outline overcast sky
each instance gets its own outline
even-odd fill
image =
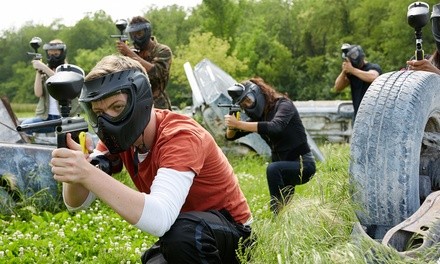
[[[154,5],[158,7],[162,7],[176,4],[185,8],[193,7],[201,3],[203,0],[158,0],[154,1],[150,0],[72,0],[70,1],[46,0],[27,1],[15,0],[5,2],[0,10],[0,31],[11,29],[18,29],[27,22],[49,25],[53,21],[58,18],[62,19],[61,23],[68,26],[72,26],[79,20],[85,17],[87,13],[92,14],[99,10],[103,10],[115,20],[123,18],[128,19],[137,15],[141,15],[148,10],[148,8]]]

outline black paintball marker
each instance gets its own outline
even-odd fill
[[[219,102],[218,107],[228,107],[229,109],[229,115],[233,115],[238,119],[236,120],[240,120],[240,116],[241,110],[240,105],[236,102],[238,102],[238,98],[243,94],[244,90],[242,86],[238,85],[235,85],[227,89],[228,94],[232,99],[233,103],[229,104],[224,104],[220,103]]]
[[[115,22],[115,25],[120,32],[120,34],[118,35],[111,35],[112,38],[119,38],[119,40],[126,43],[127,45],[128,41],[128,36],[124,34],[124,32],[127,26],[127,20],[123,19],[120,19]]]
[[[424,2],[414,2],[408,6],[407,17],[408,24],[415,29],[416,48],[415,52],[415,56],[416,60],[424,60],[424,51],[422,47],[422,29],[428,22],[430,18],[429,13],[429,5]]]
[[[38,49],[40,48],[42,41],[42,39],[38,37],[33,37],[29,43],[29,44],[34,50],[34,52],[27,52],[27,54],[33,57],[33,60],[41,60],[42,58],[42,56],[39,52],[38,54]]]
[[[66,133],[71,133],[73,139],[83,147],[83,151],[86,152],[85,139],[85,134],[88,130],[88,124],[83,117],[78,116],[74,117],[69,117],[71,106],[71,100],[75,98],[80,94],[84,81],[84,71],[76,65],[64,64],[57,67],[55,74],[47,79],[46,83],[49,94],[59,102],[62,117],[60,119],[44,121],[43,122],[21,125],[17,126],[16,130],[20,132],[28,130],[49,127],[54,127],[57,135],[57,146],[60,148],[67,147],[66,138]]]
[[[347,59],[347,54],[350,49],[353,46],[348,43],[343,43],[341,47],[341,53],[342,51],[341,57],[343,61],[347,60],[348,58]]]
[[[236,120],[240,120],[240,115],[241,109],[239,105],[235,104],[224,104],[220,103],[219,102],[218,107],[225,107],[229,108],[229,115],[233,115],[238,119]]]

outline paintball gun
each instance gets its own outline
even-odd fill
[[[218,107],[228,107],[229,109],[229,115],[233,115],[238,119],[236,120],[240,120],[240,116],[241,110],[240,106],[237,102],[240,97],[243,93],[245,88],[240,85],[235,85],[227,89],[228,94],[232,99],[233,103],[229,104],[224,104],[220,103],[219,102]]]
[[[127,45],[128,40],[128,36],[123,34],[127,26],[127,21],[124,19],[120,19],[115,22],[115,25],[120,32],[120,34],[118,35],[111,35],[112,38],[119,38],[119,40],[126,43]]]
[[[219,102],[218,107],[225,107],[229,108],[229,115],[234,115],[239,121],[240,119],[240,115],[241,109],[239,105],[235,104],[224,104],[220,103]]]
[[[34,52],[27,52],[28,55],[33,56],[33,60],[40,60],[42,59],[42,55],[38,53],[38,49],[40,48],[42,41],[42,39],[38,37],[33,37],[29,43],[29,44],[34,50]]]
[[[55,127],[57,138],[57,145],[59,148],[63,147],[67,147],[66,138],[66,133],[71,133],[73,139],[83,147],[83,151],[85,151],[85,134],[88,130],[88,124],[83,117],[78,116],[74,117],[69,117],[71,106],[71,100],[75,98],[80,94],[84,80],[84,72],[82,69],[74,65],[64,64],[57,67],[54,75],[47,79],[46,83],[49,94],[59,102],[61,114],[62,117],[60,119],[44,121],[43,122],[21,125],[17,126],[16,130],[20,132],[32,129],[36,129],[46,127]]]
[[[344,61],[348,59],[347,56],[348,51],[350,50],[351,46],[349,43],[343,43],[341,47],[342,54],[341,55],[342,60]]]
[[[415,53],[415,57],[418,61],[424,59],[424,51],[422,47],[422,28],[426,25],[429,20],[429,5],[424,2],[414,2],[408,6],[407,17],[408,24],[415,29],[416,48]]]

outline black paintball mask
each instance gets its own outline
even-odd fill
[[[437,4],[433,6],[433,8],[431,16],[432,28],[432,32],[436,45],[437,50],[440,52],[440,4]]]
[[[81,105],[87,114],[89,123],[99,138],[106,146],[111,154],[119,153],[128,150],[130,147],[143,132],[150,120],[150,116],[153,104],[153,98],[150,83],[147,76],[142,72],[136,69],[130,69],[123,71],[109,74],[97,79],[85,82],[79,100]],[[95,113],[92,108],[92,102],[102,100],[111,96],[121,94],[127,98],[126,104],[120,106],[120,111],[117,116],[111,116],[105,113]]]
[[[263,113],[266,102],[264,94],[262,92],[260,87],[254,83],[250,81],[245,81],[247,82],[239,83],[235,84],[234,86],[229,89],[239,91],[241,90],[240,96],[236,99],[235,103],[240,105],[240,106],[245,112],[252,120],[262,120],[263,116]]]
[[[145,48],[149,43],[151,38],[152,32],[152,28],[151,23],[147,22],[140,22],[142,23],[137,23],[131,24],[127,27],[126,32],[129,33],[130,37],[132,40],[136,49],[141,50]]]
[[[64,64],[66,57],[67,50],[66,49],[66,45],[63,43],[47,43],[43,45],[43,48],[46,52],[48,66],[52,69],[54,69],[59,66],[63,64]],[[57,56],[48,54],[48,50],[59,50],[61,51],[60,55]]]
[[[363,65],[364,57],[365,59],[365,54],[361,46],[357,45],[351,45],[346,43],[344,44],[343,44],[341,48],[342,52],[342,56],[343,60],[348,59],[349,59],[353,67],[360,69]]]

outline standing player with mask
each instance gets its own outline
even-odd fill
[[[266,173],[271,199],[270,203],[271,209],[274,213],[278,213],[282,206],[288,202],[290,197],[294,194],[296,185],[307,183],[314,174],[316,170],[314,157],[308,145],[306,133],[298,112],[292,101],[285,96],[277,92],[261,78],[254,78],[235,85],[229,89],[228,93],[238,95],[232,100],[244,110],[249,119],[244,121],[239,120],[233,115],[225,115],[226,135],[226,139],[233,140],[253,132],[258,133],[267,143],[270,146],[272,153],[271,157],[272,161],[266,169]]]
[[[167,46],[158,42],[154,36],[152,36],[152,26],[150,21],[140,16],[134,16],[131,20],[126,30],[129,34],[135,48],[133,51],[124,41],[118,41],[116,45],[118,50],[122,55],[127,56],[140,62],[147,72],[152,88],[154,100],[154,105],[156,108],[167,109],[171,110],[171,102],[165,90],[169,80],[172,57],[171,49]]]
[[[351,90],[351,94],[354,110],[353,122],[354,122],[359,106],[364,95],[371,84],[382,72],[381,67],[377,64],[371,63],[365,60],[365,54],[361,46],[357,45],[343,44],[341,48],[343,61],[342,64],[342,69],[335,82],[334,88],[338,93],[350,85]]]
[[[244,246],[251,232],[250,224],[252,220],[250,209],[240,188],[232,167],[210,133],[190,117],[166,110],[154,108],[151,87],[144,68],[136,61],[126,56],[110,55],[102,59],[86,77],[79,100],[88,115],[88,121],[100,139],[92,155],[82,153],[80,146],[67,134],[67,147],[53,150],[51,163],[54,179],[63,183],[63,198],[68,209],[72,211],[84,209],[97,197],[107,204],[129,223],[146,232],[159,237],[159,241],[142,255],[142,263],[238,263],[236,251],[240,243]],[[92,157],[122,162],[138,190],[130,188],[90,163]],[[121,171],[122,166],[115,166],[109,174]]]
[[[46,53],[47,65],[38,59],[33,60],[32,64],[36,72],[34,84],[34,95],[39,98],[35,113],[35,117],[23,120],[21,125],[36,123],[56,119],[60,119],[61,117],[60,107],[58,103],[49,93],[46,86],[46,80],[55,73],[56,68],[61,65],[66,63],[67,47],[60,39],[55,39],[47,43],[42,46]],[[78,97],[71,101],[71,107],[70,116],[73,117],[80,113],[81,109],[78,102]],[[25,130],[29,134],[36,133],[50,133],[55,132],[55,127],[44,127],[42,128]]]

